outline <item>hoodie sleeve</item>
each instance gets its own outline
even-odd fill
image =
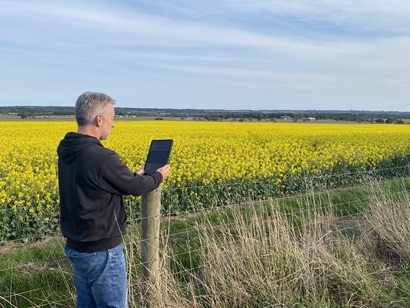
[[[112,194],[139,196],[158,188],[162,180],[162,175],[158,172],[154,174],[141,176],[131,171],[121,160],[115,152],[110,152],[104,159],[101,166],[100,181],[100,188]]]

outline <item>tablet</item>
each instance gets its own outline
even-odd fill
[[[147,157],[144,169],[145,169],[145,174],[151,174],[155,173],[158,168],[160,168],[168,163],[169,158],[173,142],[173,140],[152,140],[149,151]]]

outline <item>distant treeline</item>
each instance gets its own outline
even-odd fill
[[[193,109],[169,109],[147,108],[134,108],[116,107],[116,114],[125,117],[152,117],[157,118],[178,117],[184,120],[188,118],[212,121],[219,121],[232,119],[237,120],[276,121],[276,120],[303,121],[328,120],[376,123],[403,123],[402,119],[410,119],[410,112],[382,111],[357,111],[307,110],[302,111],[282,110],[271,111],[269,110],[237,110],[239,111],[225,110]],[[5,114],[14,114],[22,118],[32,118],[42,116],[69,116],[75,113],[74,107],[62,106],[9,106],[5,107],[0,107],[0,113]]]
[[[18,114],[39,115],[74,115],[74,107],[47,106],[8,106],[6,107],[0,107],[0,113],[5,114]]]

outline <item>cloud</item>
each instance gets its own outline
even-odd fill
[[[224,0],[192,1],[187,0],[163,1],[79,1],[23,0],[17,1],[1,0],[0,20],[4,26],[0,27],[0,51],[2,55],[2,69],[8,77],[0,77],[6,89],[4,95],[15,96],[6,84],[20,80],[20,87],[39,89],[49,86],[62,91],[75,91],[87,85],[110,89],[116,93],[131,94],[130,86],[136,85],[147,101],[161,103],[174,96],[180,104],[185,101],[186,107],[195,99],[207,102],[226,100],[242,102],[246,106],[255,106],[251,97],[263,95],[258,101],[267,103],[273,99],[304,100],[309,104],[330,99],[332,95],[355,101],[380,101],[394,95],[399,104],[409,97],[408,81],[410,42],[409,37],[410,3],[396,0],[389,2],[379,0],[311,1]],[[154,92],[157,88],[166,89],[166,94]],[[194,98],[195,93],[202,98]]]

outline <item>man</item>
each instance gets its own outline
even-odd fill
[[[100,141],[107,139],[114,124],[115,113],[114,106],[115,101],[109,96],[102,93],[92,92],[86,92],[78,97],[75,108],[76,119],[78,127],[77,132],[68,132],[57,148],[58,158],[58,175],[59,183],[61,228],[66,241],[65,252],[74,265],[74,276],[77,293],[77,307],[127,307],[126,293],[127,293],[125,260],[122,244],[122,236],[126,231],[126,215],[122,195],[141,195],[159,187],[160,183],[168,177],[170,166],[166,165],[158,169],[156,173],[151,175],[144,175],[144,168],[140,169],[134,173],[123,163],[115,152],[104,147]]]

